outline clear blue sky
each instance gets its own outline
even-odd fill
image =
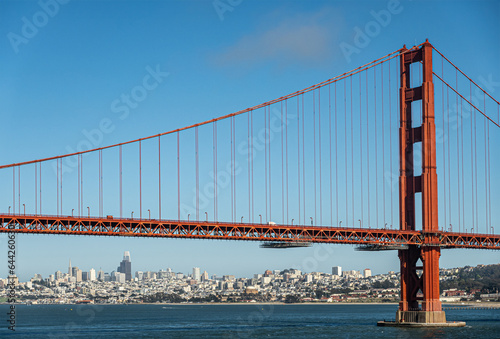
[[[201,1],[73,1],[55,6],[53,1],[35,1],[1,1],[0,6],[0,52],[1,165],[67,153],[85,139],[84,132],[98,128],[104,118],[112,121],[113,131],[105,134],[99,145],[108,145],[167,131],[243,109],[300,89],[342,73],[402,47],[421,43],[427,38],[474,79],[491,77],[500,82],[500,51],[500,4],[496,1],[245,1],[238,3]],[[329,246],[327,253],[319,244],[311,248],[281,251],[258,249],[258,243],[190,240],[19,235],[18,240],[18,275],[24,280],[39,272],[45,277],[57,270],[66,271],[70,257],[73,264],[85,270],[92,268],[110,271],[116,268],[125,250],[131,251],[133,270],[157,270],[168,267],[186,273],[196,266],[212,274],[246,276],[269,269],[299,268],[331,272],[331,266],[341,265],[346,269],[371,268],[375,274],[400,269],[396,252],[366,254],[346,245]],[[116,100],[142,82],[150,67],[169,74],[125,115],[116,104]],[[490,251],[462,250],[444,250],[441,259],[441,267],[499,263],[499,253]],[[356,28],[364,29],[371,22],[377,22],[374,14],[389,8],[394,12],[366,44],[348,57],[341,50],[343,42],[355,46]],[[8,198],[1,197],[0,208],[3,212],[10,203],[11,187],[6,187]],[[0,244],[6,250],[6,235],[0,235]],[[0,266],[0,276],[6,277],[6,263]],[[500,87],[492,95],[498,99]]]

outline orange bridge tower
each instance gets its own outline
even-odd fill
[[[400,175],[399,179],[400,201],[400,230],[416,230],[415,217],[415,195],[421,192],[422,210],[422,235],[424,239],[422,246],[410,245],[408,249],[399,250],[401,277],[401,294],[399,307],[396,317],[396,323],[446,323],[445,314],[441,307],[439,285],[439,267],[440,247],[433,245],[438,243],[437,239],[438,223],[438,192],[436,166],[436,144],[432,58],[432,46],[427,40],[419,49],[407,50],[400,57],[400,129],[399,133],[400,145]],[[422,63],[423,83],[418,87],[411,87],[411,65],[418,62]],[[414,152],[413,145],[418,142],[422,142],[422,172],[418,177],[414,173]],[[422,104],[422,126],[412,127],[412,103],[419,100]],[[424,296],[418,297],[419,292]]]

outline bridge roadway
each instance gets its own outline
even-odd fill
[[[154,237],[230,240],[295,242],[300,241],[315,243],[326,243],[393,246],[413,245],[426,246],[438,246],[444,248],[470,248],[500,250],[500,235],[446,232],[442,231],[427,233],[420,231],[405,231],[388,229],[313,226],[243,223],[234,223],[203,221],[165,220],[105,217],[107,218],[39,215],[0,214],[0,232],[10,232],[30,234],[55,234],[78,235],[111,236]]]

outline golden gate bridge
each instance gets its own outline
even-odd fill
[[[421,324],[443,326],[447,324],[439,297],[439,259],[441,249],[452,248],[500,249],[500,236],[494,233],[500,219],[500,174],[493,169],[500,167],[494,146],[500,143],[500,103],[427,41],[409,49],[404,47],[351,71],[290,94],[234,113],[148,137],[79,152],[0,166],[0,181],[4,192],[12,189],[12,203],[2,207],[0,231],[33,234],[49,234],[189,238],[277,242],[280,246],[319,243],[356,244],[367,250],[397,249],[401,265],[401,299],[395,322],[387,325]]]

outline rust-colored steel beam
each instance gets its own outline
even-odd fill
[[[429,234],[419,231],[405,231],[388,229],[315,227],[307,226],[277,225],[196,221],[156,220],[91,218],[70,217],[0,214],[0,233],[11,232],[30,234],[89,235],[98,236],[160,237],[169,238],[182,238],[249,241],[268,241],[290,242],[303,241],[317,243],[348,244],[406,245],[429,246],[451,248],[470,248],[500,250],[500,235],[450,233],[439,231]],[[434,239],[435,243],[428,242],[430,238]]]
[[[435,124],[434,101],[434,91],[432,61],[432,53],[433,49],[431,44],[427,42],[421,47],[422,53],[423,72],[422,95],[422,207],[422,229],[426,232],[433,232],[439,229],[438,220],[438,190],[436,166],[436,141]],[[425,246],[421,250],[421,257],[424,266],[422,280],[424,299],[422,305],[422,311],[438,312],[442,311],[440,299],[439,280],[439,266],[440,248]],[[427,239],[428,242],[435,242],[432,236]]]

